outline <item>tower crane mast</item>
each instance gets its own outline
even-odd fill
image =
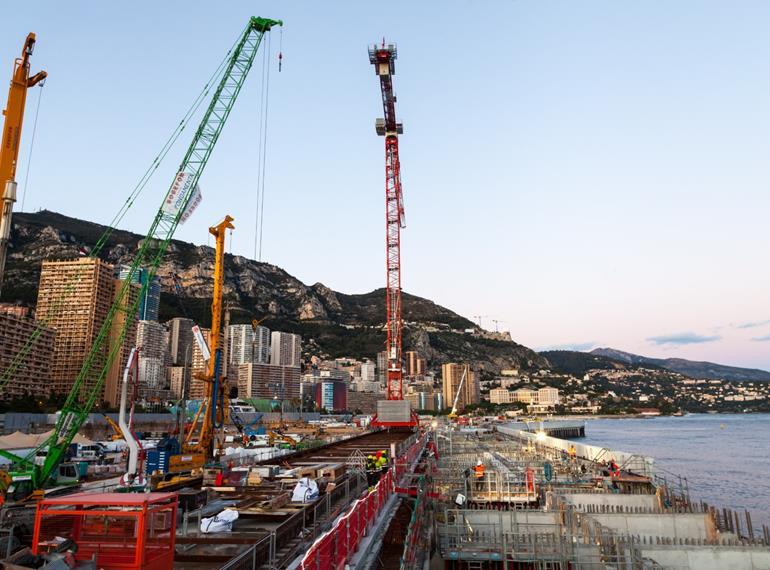
[[[2,289],[7,249],[10,238],[11,222],[13,206],[16,200],[16,190],[17,184],[15,178],[16,173],[26,99],[28,89],[43,81],[47,76],[46,71],[41,71],[34,75],[30,76],[30,57],[33,52],[37,36],[33,33],[29,33],[25,41],[21,56],[15,60],[13,74],[10,85],[7,106],[2,113],[5,117],[2,135],[2,145],[0,149],[0,195],[2,199],[2,213],[0,217],[0,287]]]
[[[396,97],[393,91],[392,76],[395,72],[395,61],[397,57],[397,50],[394,44],[385,45],[384,41],[380,46],[375,45],[369,48],[369,59],[380,79],[384,114],[384,118],[377,119],[375,125],[377,134],[385,137],[386,215],[386,268],[387,276],[386,285],[387,335],[386,348],[388,365],[387,374],[387,400],[403,400],[402,325],[401,267],[400,238],[401,229],[405,226],[404,208],[400,174],[399,148],[398,135],[403,133],[403,124],[397,121],[395,107]]]

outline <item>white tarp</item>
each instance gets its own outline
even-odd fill
[[[37,447],[46,441],[52,434],[53,430],[40,434],[28,434],[18,431],[5,436],[0,436],[0,449],[7,450],[29,449]],[[72,442],[87,445],[95,443],[83,435],[77,434]]]
[[[305,477],[299,480],[293,491],[292,502],[308,502],[318,497],[319,493],[318,487],[315,481],[309,478]]]
[[[233,522],[238,519],[238,511],[231,509],[226,509],[213,517],[208,518],[204,518],[201,520],[200,531],[203,533],[230,532],[232,529]]]

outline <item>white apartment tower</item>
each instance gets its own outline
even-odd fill
[[[141,320],[137,323],[136,344],[139,349],[138,369],[140,386],[157,389],[166,387],[166,362],[168,351],[169,334],[165,326],[156,321],[146,320]]]
[[[376,382],[376,367],[375,363],[370,361],[366,361],[361,364],[360,373],[360,377],[362,382]]]
[[[269,329],[258,325],[255,330],[250,324],[229,325],[228,335],[229,341],[228,353],[229,355],[229,363],[233,365],[252,363],[266,364],[270,363],[270,350],[271,334]]]
[[[301,363],[301,337],[295,334],[276,331],[271,333],[270,352],[270,364],[283,366],[300,367]]]

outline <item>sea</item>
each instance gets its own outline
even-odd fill
[[[672,482],[672,473],[686,478],[692,500],[703,500],[712,506],[732,508],[742,514],[744,509],[750,511],[754,529],[761,528],[761,523],[770,526],[770,414],[690,414],[680,417],[626,418],[588,420],[586,426],[586,436],[581,442],[626,452],[642,454],[654,458],[656,469]]]

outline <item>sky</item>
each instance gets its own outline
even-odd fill
[[[362,293],[384,286],[384,149],[373,123],[383,113],[378,81],[368,60],[367,45],[384,40],[398,44],[395,82],[398,115],[404,126],[400,149],[407,226],[402,232],[403,290],[431,299],[492,329],[509,330],[514,340],[536,349],[610,347],[656,357],[679,357],[770,369],[770,316],[767,220],[770,198],[770,3],[757,1],[661,0],[388,2],[263,2],[139,1],[131,2],[29,1],[3,13],[0,62],[8,74],[28,31],[38,33],[31,70],[46,69],[50,78],[29,96],[18,178],[26,212],[43,208],[108,224],[252,15],[282,19],[286,25],[270,35],[267,134],[262,260],[281,267],[308,284],[319,282],[344,293]],[[200,182],[204,201],[175,237],[207,244],[207,228],[228,214],[236,218],[230,251],[254,258],[262,60],[260,54]],[[145,234],[191,139],[185,133],[119,226]],[[42,92],[34,148],[29,158],[34,111]],[[277,70],[277,51],[283,54],[282,71]]]

